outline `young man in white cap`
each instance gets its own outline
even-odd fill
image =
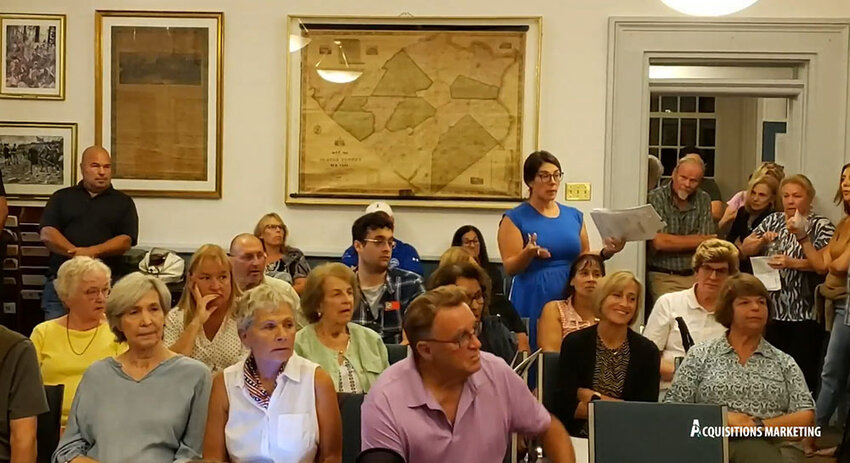
[[[394,238],[396,245],[392,252],[389,268],[398,268],[423,275],[423,270],[420,261],[420,257],[416,249],[411,245],[403,242],[397,238]],[[376,201],[367,206],[364,214],[367,214],[380,211],[386,213],[394,223],[393,211],[388,203],[381,201]],[[344,253],[341,259],[342,263],[353,268],[358,266],[358,255],[353,245],[344,251]]]

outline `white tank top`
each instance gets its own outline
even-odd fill
[[[313,462],[317,453],[319,436],[314,383],[316,364],[293,353],[284,370],[278,377],[276,387],[270,399],[268,409],[264,409],[253,400],[244,387],[243,371],[245,359],[224,370],[224,380],[229,400],[229,415],[225,430],[225,443],[232,463],[304,463]]]

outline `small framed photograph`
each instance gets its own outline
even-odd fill
[[[0,97],[5,98],[40,99],[50,99],[65,100],[65,15],[7,14],[0,14]]]
[[[0,121],[0,170],[7,195],[11,199],[46,199],[57,190],[75,184],[76,174],[77,123],[14,122]]]

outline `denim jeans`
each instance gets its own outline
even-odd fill
[[[836,309],[833,327],[830,335],[821,376],[821,387],[816,404],[816,425],[826,426],[835,411],[844,400],[847,394],[848,378],[850,374],[850,327],[845,322],[845,309],[844,304],[836,305]]]
[[[44,319],[47,320],[55,319],[65,315],[66,311],[55,290],[54,282],[55,278],[49,278],[45,284],[43,291],[41,303],[41,307],[44,313]]]

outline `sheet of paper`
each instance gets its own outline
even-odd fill
[[[650,240],[665,227],[664,223],[651,205],[647,204],[637,207],[619,210],[601,209],[594,209],[590,214],[602,238],[614,237],[627,241],[641,241]]]
[[[757,256],[749,258],[753,269],[753,275],[763,283],[768,291],[777,291],[781,289],[781,283],[779,270],[773,268],[768,265],[771,258],[770,256]]]

